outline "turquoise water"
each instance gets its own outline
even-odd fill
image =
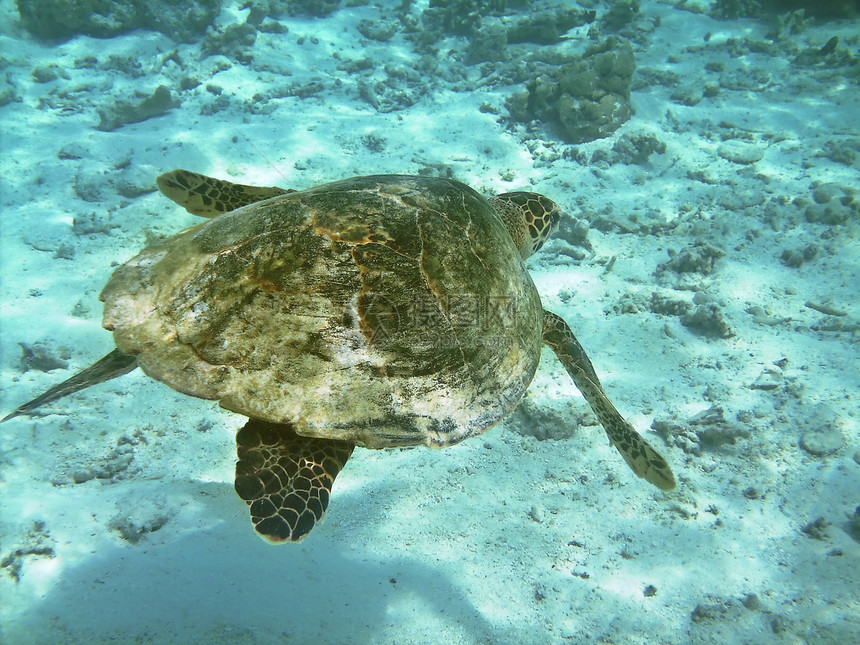
[[[0,640],[5,643],[846,643],[860,640],[857,569],[860,552],[860,429],[858,425],[858,77],[857,3],[656,2],[282,2],[114,3],[101,15],[85,3],[0,1],[0,201],[0,362],[4,415],[115,349],[102,324],[101,290],[115,269],[145,247],[202,221],[158,193],[155,177],[179,167],[240,184],[299,190],[357,175],[396,173],[457,179],[486,196],[523,189],[547,195],[566,211],[559,230],[526,264],[544,306],[570,323],[613,405],[670,464],[678,487],[664,492],[636,476],[614,448],[562,365],[548,348],[517,410],[486,433],[445,449],[356,449],[335,481],[325,519],[299,544],[269,545],[258,537],[234,485],[236,433],[247,420],[212,401],[184,396],[136,370],[6,421],[0,428]]]

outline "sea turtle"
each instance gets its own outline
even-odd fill
[[[105,302],[103,326],[112,332],[117,348],[98,362],[8,415],[3,421],[82,388],[125,374],[138,366],[150,376],[183,393],[219,402],[222,407],[250,418],[237,435],[236,491],[248,505],[257,532],[270,542],[300,541],[324,515],[335,478],[357,445],[370,448],[422,445],[443,447],[484,432],[514,409],[534,376],[544,343],[555,352],[633,472],[663,490],[676,485],[669,464],[626,422],[609,401],[586,354],[563,319],[545,310],[523,262],[556,230],[563,212],[552,200],[532,192],[511,192],[487,198],[453,179],[400,175],[355,177],[300,191],[239,185],[177,169],[157,178],[160,192],[207,221],[149,246],[115,271],[99,297]]]

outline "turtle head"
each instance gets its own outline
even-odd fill
[[[519,191],[500,194],[489,200],[502,219],[511,237],[524,260],[540,249],[548,238],[558,229],[563,210],[553,201],[537,193]]]

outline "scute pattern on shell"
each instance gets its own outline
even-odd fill
[[[420,444],[445,446],[486,430],[516,405],[534,374],[540,354],[542,311],[538,294],[498,214],[484,197],[454,180],[393,175],[354,178],[288,194],[224,214],[148,248],[117,270],[101,295],[105,303],[105,323],[120,350],[135,355],[147,374],[186,394],[219,400],[223,407],[263,421],[293,424],[298,435],[352,441],[371,448]]]

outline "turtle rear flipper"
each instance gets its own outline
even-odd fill
[[[589,359],[567,324],[562,318],[548,311],[544,311],[543,341],[553,350],[596,415],[611,441],[634,473],[662,490],[672,490],[676,484],[671,468],[666,461],[620,414],[606,396]]]
[[[179,169],[160,175],[156,181],[160,192],[184,208],[193,215],[210,218],[246,205],[295,191],[274,187],[259,187],[233,183],[186,170]]]
[[[249,506],[252,521],[261,537],[270,543],[297,542],[304,538],[325,514],[334,480],[352,453],[355,444],[343,441],[298,436],[291,425],[277,424],[251,419],[237,434],[237,455],[235,487],[238,494]]]
[[[96,384],[124,375],[137,367],[137,358],[116,349],[97,362],[66,380],[54,386],[36,398],[24,404],[2,419],[1,423],[20,415],[28,414],[40,406]]]

